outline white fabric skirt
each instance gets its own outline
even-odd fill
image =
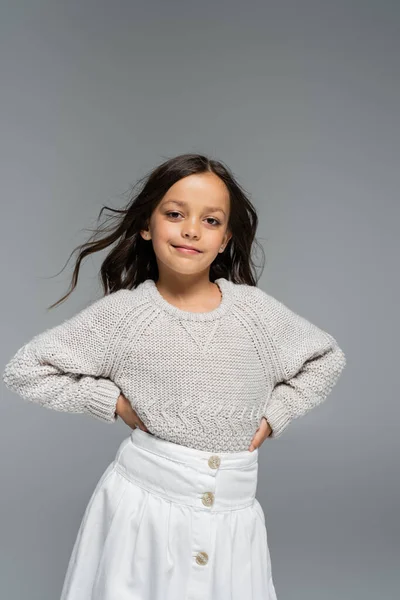
[[[102,475],[87,505],[71,555],[60,600],[277,600],[272,577],[265,518],[262,507],[255,497],[258,471],[258,450],[229,453],[212,453],[187,447],[161,439],[137,428],[120,445],[115,458]]]

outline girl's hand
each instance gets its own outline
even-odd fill
[[[272,433],[272,429],[265,417],[262,417],[260,425],[255,434],[249,447],[249,451],[253,451],[256,448],[260,447],[267,437]]]
[[[121,393],[117,401],[116,410],[116,414],[129,426],[133,429],[137,427],[148,433],[149,431],[145,425],[141,420],[131,405],[128,399]]]

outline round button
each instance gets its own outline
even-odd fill
[[[199,552],[196,556],[196,562],[201,565],[203,565],[207,564],[208,560],[208,555],[206,552],[202,551],[203,552]]]
[[[202,497],[202,501],[205,506],[210,506],[213,504],[214,500],[214,494],[211,492],[205,492]]]
[[[219,468],[221,461],[220,457],[216,455],[213,455],[209,458],[208,463],[209,467],[213,469]]]

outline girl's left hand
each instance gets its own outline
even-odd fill
[[[249,447],[249,451],[253,451],[255,448],[259,448],[268,436],[269,437],[272,432],[272,429],[265,417],[262,417],[260,425],[255,434]]]

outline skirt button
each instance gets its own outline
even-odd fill
[[[207,564],[208,560],[208,555],[206,552],[202,551],[203,552],[199,552],[196,556],[196,562],[201,565],[203,565]]]
[[[202,501],[205,506],[210,506],[213,504],[214,500],[214,494],[211,492],[205,492],[202,497]]]
[[[219,467],[220,465],[221,460],[219,456],[215,455],[214,455],[209,458],[208,463],[209,467],[215,469]]]

